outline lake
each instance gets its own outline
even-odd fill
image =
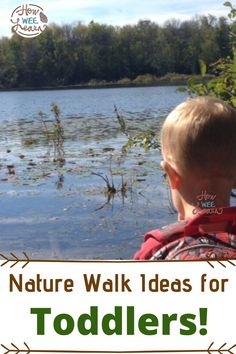
[[[12,253],[20,255],[24,250],[30,258],[57,259],[130,259],[140,246],[145,232],[176,220],[176,215],[170,205],[168,187],[163,181],[163,173],[160,168],[161,157],[158,150],[145,151],[139,148],[134,148],[127,153],[122,152],[122,147],[127,141],[127,137],[122,133],[114,111],[115,104],[124,118],[130,134],[152,129],[158,132],[164,119],[170,110],[186,98],[186,93],[176,92],[176,87],[163,87],[91,89],[8,92],[0,92],[1,107],[0,112],[0,201],[1,253]],[[54,102],[61,108],[61,119],[65,137],[63,148],[65,161],[61,163],[53,161],[55,157],[54,145],[48,138],[41,118],[42,116],[48,130],[52,129],[53,116],[50,105]],[[103,178],[114,184],[117,193],[111,196],[106,193],[106,184]],[[39,111],[44,113],[40,118]]]

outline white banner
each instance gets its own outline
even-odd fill
[[[59,352],[63,353],[74,352],[189,352],[236,352],[235,320],[236,316],[235,298],[236,294],[236,268],[233,261],[225,262],[176,262],[94,261],[41,261],[18,259],[1,262],[0,272],[0,315],[1,353]]]

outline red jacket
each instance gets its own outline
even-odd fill
[[[138,260],[153,259],[213,259],[236,259],[236,207],[227,207],[225,208],[206,209],[201,211],[189,221],[182,221],[147,233],[144,237],[144,242],[140,250],[135,254],[134,259]]]

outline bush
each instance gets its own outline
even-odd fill
[[[153,84],[157,82],[157,77],[153,75],[149,74],[144,74],[146,75],[140,75],[135,78],[132,82],[136,84]]]
[[[119,80],[118,79],[117,84],[123,85],[127,85],[131,84],[132,80],[131,82],[131,79],[127,78],[123,78]]]

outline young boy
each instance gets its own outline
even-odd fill
[[[161,165],[168,177],[173,203],[178,212],[178,223],[160,229],[152,231],[145,235],[145,241],[140,250],[135,255],[134,259],[213,259],[228,259],[236,258],[236,207],[230,207],[231,190],[236,187],[236,112],[231,106],[220,100],[212,97],[199,97],[190,99],[176,107],[165,120],[161,135],[161,143],[163,159]]]

